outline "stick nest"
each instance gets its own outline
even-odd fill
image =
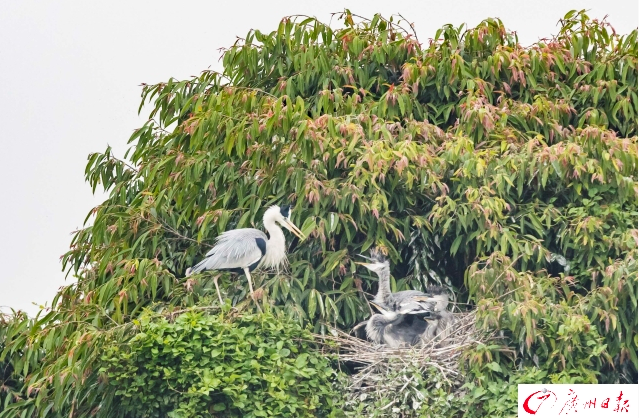
[[[459,390],[465,379],[460,367],[461,357],[466,350],[494,339],[496,334],[483,331],[476,327],[476,311],[455,314],[455,321],[445,338],[438,337],[434,340],[418,346],[402,348],[392,348],[366,341],[332,327],[326,335],[314,335],[324,352],[329,352],[336,355],[340,363],[353,369],[355,373],[349,376],[346,389],[353,403],[360,403],[372,396],[380,412],[379,399],[389,403],[385,406],[397,412],[398,405],[407,405],[416,411],[424,400],[424,389],[447,387],[447,392],[460,394]]]

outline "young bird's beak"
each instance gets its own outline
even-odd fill
[[[392,320],[396,319],[398,314],[397,312],[391,312],[386,310],[382,308],[378,305],[372,302],[368,302],[372,305],[377,309],[378,309],[381,314],[385,317]]]
[[[364,266],[365,267],[369,269],[372,269],[373,264],[360,262],[355,262],[355,264]]]
[[[301,230],[296,226],[289,220],[286,218],[284,218],[284,221],[282,225],[290,231],[295,235],[302,240],[306,239],[305,238],[305,237]]]
[[[366,256],[365,256],[361,254],[358,254],[358,256],[370,261],[376,261],[371,258]]]
[[[378,305],[373,302],[368,302],[383,314],[387,312],[386,311]]]
[[[371,270],[374,264],[373,263],[355,262],[355,264],[364,266],[365,267]],[[374,261],[374,260],[370,258],[360,254],[357,255],[369,261]]]

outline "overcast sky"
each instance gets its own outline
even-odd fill
[[[432,36],[445,23],[476,25],[486,17],[499,17],[509,29],[516,30],[525,45],[557,32],[557,21],[570,9],[588,9],[591,17],[601,18],[606,15],[618,32],[627,33],[637,27],[638,1],[525,1],[431,0],[375,1],[195,1],[64,1],[0,0],[0,194],[0,309],[21,309],[33,314],[39,309],[34,305],[50,302],[58,288],[66,283],[59,258],[68,248],[73,230],[82,226],[86,214],[104,198],[101,194],[94,196],[84,180],[84,170],[88,153],[104,150],[109,143],[120,157],[127,149],[126,142],[132,131],[143,123],[144,115],[137,117],[141,82],[156,83],[172,77],[186,78],[207,68],[220,69],[218,48],[230,46],[237,36],[244,36],[250,28],[273,31],[283,16],[294,14],[313,15],[328,22],[331,14],[347,8],[360,15],[371,17],[377,11],[386,16],[399,12],[413,22],[422,42]]]

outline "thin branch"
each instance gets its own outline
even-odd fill
[[[204,245],[212,249],[213,245],[205,243],[206,242],[200,242],[192,238],[186,236],[178,232],[177,230],[166,224],[161,220],[157,217],[152,214],[150,214],[158,223],[159,225],[169,232],[179,237],[184,240],[196,243],[199,245]]]
[[[420,44],[417,33],[414,27],[414,23],[410,23],[401,13],[396,14],[409,24],[409,25],[418,44]]]
[[[138,169],[132,166],[125,161],[114,156],[112,151],[110,151],[109,161],[115,161],[120,163],[127,167],[136,173],[138,173]]]

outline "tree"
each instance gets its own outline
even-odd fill
[[[207,71],[192,79],[143,86],[142,105],[152,103],[148,122],[132,135],[127,161],[115,158],[110,149],[90,156],[85,176],[94,190],[101,185],[111,196],[86,218],[94,222],[77,232],[62,264],[79,281],[61,291],[53,301],[54,309],[30,321],[18,317],[6,325],[3,357],[13,368],[12,379],[22,382],[19,398],[5,397],[2,416],[68,416],[79,411],[108,411],[102,400],[101,372],[94,366],[110,343],[134,338],[141,315],[154,315],[160,323],[172,310],[216,305],[211,274],[184,278],[184,271],[205,253],[216,236],[226,229],[258,225],[262,211],[272,203],[293,202],[293,218],[310,238],[290,244],[290,273],[256,275],[256,285],[262,289],[261,303],[323,333],[327,324],[346,329],[369,315],[365,294],[376,291],[375,279],[355,269],[354,256],[377,245],[392,258],[395,289],[422,288],[429,283],[446,284],[460,299],[478,306],[482,325],[505,330],[511,356],[501,348],[467,353],[472,384],[515,378],[519,369],[540,368],[552,381],[603,382],[637,382],[637,31],[621,36],[604,21],[591,20],[584,12],[568,12],[558,35],[524,48],[499,19],[487,19],[472,30],[446,25],[427,41],[418,39],[411,26],[375,15],[370,21],[344,11],[341,28],[333,28],[313,18],[287,17],[271,34],[254,30],[223,53],[224,73]],[[222,278],[222,290],[231,301],[250,311],[244,282]]]

